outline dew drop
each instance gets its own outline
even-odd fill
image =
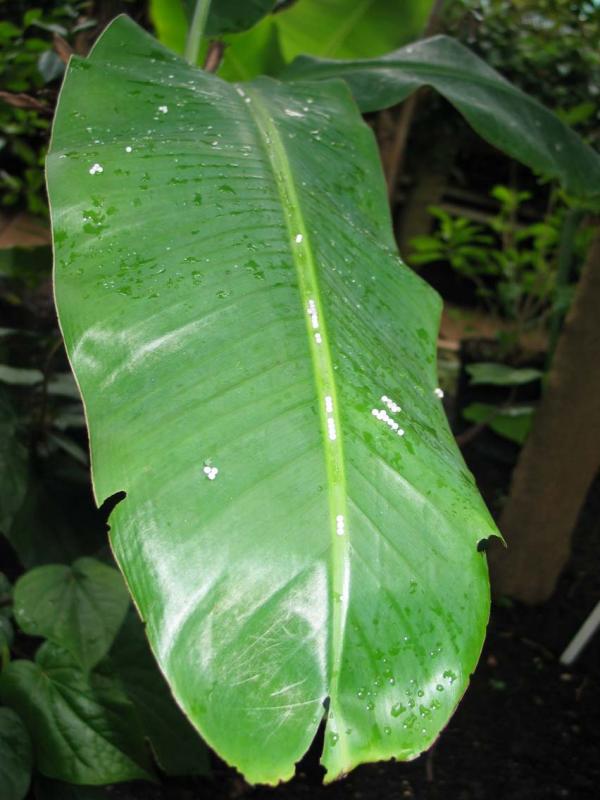
[[[456,680],[458,676],[451,670],[447,670],[443,673],[443,677],[448,679],[451,685],[455,680]]]

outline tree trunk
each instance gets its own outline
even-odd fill
[[[568,560],[572,533],[589,488],[600,467],[600,229],[598,229],[590,248],[574,298],[556,349],[545,392],[513,475],[510,494],[500,520],[500,528],[508,542],[508,550],[493,549],[489,556],[494,593],[509,595],[530,604],[544,602],[552,594],[561,571]]]
[[[429,207],[440,205],[454,161],[456,148],[449,146],[446,159],[442,160],[433,153],[428,153],[417,168],[412,187],[408,190],[406,199],[402,206],[397,236],[400,253],[403,259],[410,261],[409,256],[411,252],[411,240],[417,236],[430,234],[433,227],[434,219],[429,212]],[[447,151],[441,142],[438,152]]]

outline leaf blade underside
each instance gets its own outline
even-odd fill
[[[289,778],[312,740],[330,696],[323,761],[330,780],[366,760],[415,756],[434,740],[462,695],[480,652],[489,608],[487,570],[476,541],[497,533],[451,436],[435,387],[435,342],[439,312],[438,296],[398,261],[375,143],[341,82],[287,85],[264,79],[236,87],[187,66],[123,17],[104,33],[87,62],[73,60],[62,92],[47,166],[55,245],[56,294],[61,326],[88,413],[96,501],[123,490],[128,494],[111,515],[111,544],[146,627],[151,646],[178,702],[211,746],[251,781],[272,783]]]

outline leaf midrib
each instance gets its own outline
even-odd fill
[[[243,86],[247,97],[240,100],[255,124],[271,167],[282,204],[282,209],[289,238],[290,250],[296,271],[318,402],[326,470],[331,544],[330,551],[330,591],[331,625],[329,694],[334,699],[337,695],[348,607],[350,566],[346,481],[342,433],[336,385],[326,322],[320,291],[314,255],[309,233],[304,219],[293,173],[284,143],[258,87]],[[310,300],[314,302],[319,329],[314,329],[308,309]],[[334,420],[336,439],[330,439],[328,417]],[[337,518],[342,515],[344,523],[344,534],[339,536]],[[332,411],[328,412],[326,402],[331,397]],[[320,334],[321,344],[316,342],[315,333]],[[345,746],[344,737],[340,735],[340,746]],[[298,234],[303,238],[297,242]]]

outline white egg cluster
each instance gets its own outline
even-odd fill
[[[379,420],[386,423],[390,429],[394,431],[399,436],[405,436],[405,431],[399,426],[397,422],[390,417],[384,409],[379,409],[373,408],[371,414]]]
[[[207,478],[212,481],[215,479],[219,471],[217,467],[212,467],[208,465],[204,466],[203,471]]]
[[[381,396],[381,400],[388,408],[388,409],[394,413],[400,412],[402,410],[400,406],[396,404],[393,400],[385,395]]]
[[[315,300],[311,299],[308,301],[307,312],[311,320],[311,324],[313,329],[317,330],[319,327],[319,323]]]
[[[333,399],[329,395],[325,397],[325,406],[328,432],[328,436],[331,441],[335,441],[337,437],[336,427],[335,422],[333,415]]]

